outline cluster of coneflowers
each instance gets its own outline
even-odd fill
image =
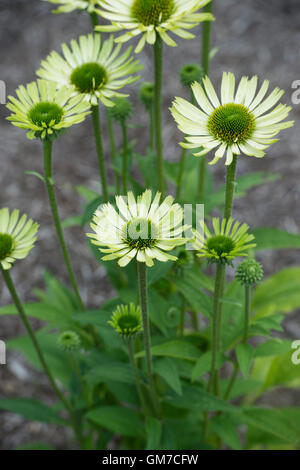
[[[222,301],[227,266],[237,257],[246,256],[255,245],[248,226],[231,218],[237,161],[241,155],[263,158],[267,148],[274,143],[278,132],[293,125],[292,121],[285,121],[291,108],[279,102],[284,92],[278,88],[268,93],[269,83],[266,79],[259,87],[257,77],[242,77],[237,85],[234,74],[224,72],[219,96],[205,70],[192,64],[182,70],[182,82],[191,89],[191,101],[176,97],[170,111],[184,137],[177,191],[178,197],[187,149],[193,149],[195,157],[200,157],[204,173],[206,154],[214,153],[211,165],[223,158],[226,168],[226,189],[223,218],[213,218],[211,223],[201,223],[201,230],[186,236],[188,227],[183,224],[183,208],[170,196],[165,197],[165,180],[163,160],[162,117],[162,57],[163,45],[176,46],[172,33],[184,39],[195,38],[189,30],[204,22],[207,26],[213,19],[210,0],[47,0],[58,6],[57,13],[84,9],[90,14],[94,32],[62,45],[61,52],[52,51],[43,61],[37,73],[38,79],[16,90],[16,97],[10,96],[7,108],[12,112],[8,118],[15,126],[28,131],[27,138],[41,140],[44,162],[44,172],[42,178],[46,185],[55,228],[71,283],[80,309],[85,309],[75,276],[65,240],[57,204],[52,169],[52,147],[65,129],[82,122],[91,114],[103,199],[103,203],[95,213],[88,236],[104,255],[103,261],[116,260],[121,268],[135,260],[137,265],[140,305],[120,305],[113,314],[110,324],[128,341],[131,364],[135,368],[132,338],[136,333],[143,331],[149,386],[155,412],[159,416],[160,406],[152,373],[151,339],[147,303],[147,267],[151,268],[155,262],[176,261],[177,257],[171,252],[177,247],[191,242],[199,257],[206,258],[216,265],[213,320],[213,350],[209,389],[218,395],[218,372],[215,360],[220,349]],[[128,190],[127,147],[126,121],[132,112],[132,106],[123,89],[141,78],[137,74],[142,68],[130,47],[122,51],[122,44],[138,37],[135,53],[141,52],[146,44],[154,48],[154,83],[148,82],[141,85],[140,96],[150,117],[151,127],[151,144],[157,160],[157,179],[159,190],[155,195],[148,188],[139,196]],[[16,210],[12,212],[5,208],[0,210],[0,264],[4,278],[36,348],[45,371],[60,398],[68,406],[49,370],[16,291],[9,272],[15,260],[25,258],[33,247],[36,240],[38,225]],[[123,167],[121,173],[116,172],[116,186],[118,193],[112,201],[107,182],[107,168],[104,156],[99,107],[105,111],[110,130],[113,121],[119,122],[123,131]],[[250,294],[250,286],[262,278],[262,267],[251,257],[238,266],[237,277],[246,288],[246,299]],[[63,332],[59,341],[67,351],[79,346],[80,341],[74,332]],[[137,379],[137,388],[143,407],[144,399]],[[106,32],[122,34],[103,39]],[[247,320],[243,339],[247,342]],[[106,19],[106,25],[99,24],[99,19]],[[204,62],[207,70],[208,52]],[[112,137],[112,156],[114,150]]]

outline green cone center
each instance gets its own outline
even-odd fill
[[[126,242],[133,248],[140,249],[146,248],[150,248],[154,246],[158,237],[158,229],[156,225],[149,220],[141,218],[136,218],[128,223],[125,227],[123,237]]]
[[[235,244],[232,238],[228,237],[224,235],[217,235],[219,236],[212,237],[208,239],[207,244],[207,249],[210,251],[215,253],[220,257],[224,256],[224,255],[229,253],[235,248]]]
[[[63,112],[62,108],[55,103],[45,102],[41,102],[32,107],[29,113],[29,118],[35,125],[45,127],[51,126],[60,122],[63,116]]]
[[[243,105],[239,104],[229,103],[216,108],[209,118],[208,124],[208,128],[211,134],[216,138],[228,144],[238,143],[242,143],[251,137],[255,129],[255,120],[253,114]]]
[[[118,321],[119,327],[122,331],[127,330],[133,330],[139,327],[140,324],[138,320],[135,316],[131,315],[122,315],[119,319]]]
[[[155,25],[156,26],[168,20],[173,13],[175,9],[175,4],[174,0],[135,0],[133,4],[131,14],[137,21],[145,26]]]
[[[80,93],[91,93],[103,87],[107,81],[107,74],[105,69],[97,63],[90,62],[80,66],[74,69],[71,75],[70,81],[76,88]]]
[[[9,256],[12,250],[13,244],[13,238],[8,234],[1,234],[0,232],[0,261],[4,260],[7,256]]]

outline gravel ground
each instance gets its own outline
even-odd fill
[[[215,0],[215,15],[217,20],[213,28],[213,45],[220,48],[212,63],[211,78],[218,84],[223,70],[232,70],[237,76],[257,74],[262,78],[269,78],[274,85],[286,90],[285,102],[291,105],[292,81],[299,79],[300,41],[300,5],[298,0]],[[40,142],[27,141],[23,132],[5,122],[6,110],[3,105],[0,109],[0,141],[1,183],[0,206],[16,207],[27,213],[41,224],[38,245],[25,262],[20,264],[13,274],[22,298],[27,301],[33,299],[32,288],[43,286],[42,273],[45,267],[60,278],[67,279],[61,264],[44,189],[40,179],[23,174],[28,170],[42,172],[42,164]],[[60,44],[90,30],[90,20],[86,14],[51,15],[51,4],[36,0],[0,0],[0,79],[6,82],[8,94],[13,94],[18,85],[32,80],[41,60],[52,49],[59,49]],[[282,133],[282,137],[263,160],[241,158],[238,169],[241,174],[251,171],[269,171],[281,174],[281,180],[251,191],[246,199],[236,202],[235,215],[252,226],[273,226],[299,234],[300,226],[299,183],[300,165],[297,128],[300,120],[300,105],[292,105],[295,128]],[[74,191],[74,186],[82,184],[98,190],[98,184],[93,175],[98,174],[90,123],[88,119],[83,125],[73,127],[55,146],[55,179],[62,217],[67,217],[79,212],[80,200]],[[165,119],[164,138],[166,159],[177,159],[179,134],[167,111],[174,95],[184,95],[177,79],[177,71],[185,62],[197,62],[200,54],[200,41],[178,41],[178,48],[165,48],[165,60],[164,97]],[[84,298],[92,306],[100,305],[112,293],[103,269],[95,264],[84,242],[84,234],[80,229],[67,231],[68,243]],[[18,395],[38,398],[50,403],[52,399],[46,380],[30,368],[17,353],[9,353],[7,366],[0,368],[0,396],[13,396]],[[58,448],[66,448],[68,436],[54,427],[26,422],[21,418],[9,413],[0,413],[0,449],[11,449],[29,442],[43,440]],[[267,274],[278,270],[285,266],[300,265],[300,252],[286,252],[264,253],[261,257]],[[24,331],[17,319],[6,318],[1,320],[0,338],[6,340]],[[300,326],[294,313],[285,322],[285,332],[288,337],[300,339]],[[149,81],[152,73],[152,52],[147,48],[139,58],[145,66],[143,77]],[[131,133],[138,141],[138,149],[142,152],[146,126],[146,121]],[[284,405],[299,405],[299,393],[284,393]],[[224,178],[224,165],[217,165],[212,169],[218,185]],[[10,299],[0,283],[1,305],[5,305]],[[278,402],[277,398],[271,397],[267,403]]]

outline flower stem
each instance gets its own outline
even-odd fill
[[[250,314],[251,292],[251,286],[249,285],[245,285],[245,302],[244,309],[245,307],[244,324],[244,328],[243,333],[242,344],[247,344],[248,338],[249,322]],[[224,396],[224,400],[227,400],[229,397],[238,375],[239,367],[238,368],[238,363],[236,361],[232,375],[225,393]]]
[[[155,76],[154,111],[155,137],[157,160],[158,182],[158,186],[163,198],[165,190],[165,186],[163,164],[163,152],[162,129],[162,75],[163,53],[163,45],[162,40],[158,34],[154,46],[154,64]]]
[[[147,277],[146,264],[142,262],[137,262],[138,277],[139,289],[140,305],[142,314],[143,326],[144,347],[145,349],[146,363],[149,386],[151,397],[155,412],[159,418],[160,415],[160,406],[157,395],[154,382],[153,372],[152,365],[151,342],[150,325],[148,313],[148,304],[147,281]]]
[[[185,319],[186,305],[186,301],[184,296],[182,296],[181,303],[180,317],[179,330],[179,334],[182,338],[184,335],[184,325]]]
[[[98,20],[98,16],[96,12],[92,12],[88,15],[90,15],[91,22],[93,29],[97,26],[98,26],[99,22]]]
[[[107,112],[107,123],[109,136],[111,153],[114,166],[116,166],[117,153],[116,148],[115,136],[114,131],[113,122],[111,118]],[[120,192],[120,176],[117,170],[115,168],[115,180],[117,192],[118,195]]]
[[[181,195],[181,191],[183,178],[185,165],[186,151],[186,149],[182,149],[180,161],[179,166],[179,172],[177,180],[176,195],[176,199],[179,199]]]
[[[140,381],[139,373],[135,359],[134,354],[134,342],[133,338],[129,338],[128,343],[128,352],[130,361],[134,376],[135,380],[136,387],[140,402],[141,403],[144,414],[145,415],[147,415],[147,408],[145,400]]]
[[[97,152],[100,177],[102,188],[102,192],[105,204],[108,201],[108,189],[106,173],[105,168],[105,163],[103,147],[102,140],[101,128],[99,108],[99,104],[91,106],[93,126]]]
[[[210,57],[211,35],[211,21],[205,21],[202,25],[202,41],[201,62],[203,70],[205,76],[209,75]],[[198,185],[197,200],[201,201],[203,199],[204,195],[207,165],[206,159],[205,157],[201,157],[199,169],[199,176]],[[203,8],[203,12],[212,13],[213,4],[213,0]]]
[[[125,120],[121,125],[122,129],[123,143],[122,168],[122,172],[123,192],[125,196],[127,194],[128,184],[128,171],[127,167],[128,161],[128,145],[127,128]]]
[[[149,110],[149,114],[150,130],[150,148],[153,152],[155,141],[154,116],[154,105],[152,104]]]
[[[1,267],[2,272],[5,282],[20,316],[23,323],[32,342],[40,362],[45,373],[59,400],[60,400],[68,411],[71,412],[72,410],[70,405],[59,389],[46,362],[43,354],[34,332],[27,317],[24,309],[15,287],[12,279],[8,270],[6,271]]]
[[[52,213],[53,220],[65,263],[73,289],[77,298],[78,304],[82,310],[86,310],[85,309],[77,284],[76,280],[71,263],[70,257],[67,248],[60,220],[54,186],[52,174],[52,140],[47,139],[43,141],[44,165],[45,182],[48,194],[49,203]]]
[[[232,211],[233,199],[235,187],[235,180],[237,161],[237,156],[235,155],[234,154],[232,163],[227,167],[226,181],[225,202],[224,214],[224,218],[228,220],[231,216]]]

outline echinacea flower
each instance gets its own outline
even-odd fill
[[[13,113],[7,119],[11,121],[13,125],[23,129],[30,129],[26,136],[31,139],[37,137],[44,139],[51,137],[56,137],[62,130],[70,127],[75,124],[81,123],[89,112],[89,106],[83,101],[82,96],[72,96],[75,90],[71,87],[63,87],[58,91],[55,83],[44,80],[37,80],[37,82],[30,83],[25,86],[21,86],[16,90],[17,98],[9,96],[7,107]]]
[[[65,331],[60,334],[58,338],[58,344],[60,348],[67,352],[70,352],[75,351],[79,349],[81,345],[81,341],[79,335],[75,332],[71,330],[69,331]]]
[[[130,337],[138,333],[142,330],[142,316],[140,307],[131,303],[128,305],[119,305],[113,313],[111,320],[107,322],[120,334],[124,337]]]
[[[236,272],[235,277],[242,285],[247,285],[247,286],[255,284],[261,281],[263,277],[264,272],[261,264],[252,258],[248,258],[240,263],[237,268]]]
[[[86,10],[90,13],[93,13],[99,6],[100,0],[43,0],[59,6],[56,10],[53,10],[53,13],[66,13],[71,12],[77,9],[80,10]]]
[[[185,30],[193,28],[203,21],[208,21],[213,20],[213,16],[209,13],[200,13],[197,11],[212,0],[106,0],[102,0],[98,13],[104,18],[111,21],[111,25],[102,26],[96,26],[96,31],[113,32],[125,30],[130,30],[117,38],[115,41],[123,43],[141,34],[142,36],[134,52],[140,52],[144,47],[146,43],[154,44],[158,34],[168,46],[176,46],[176,42],[169,36],[168,31],[182,38],[191,39],[196,36]]]
[[[19,210],[15,210],[10,214],[8,207],[0,210],[0,265],[5,270],[9,270],[16,259],[24,259],[29,253],[34,246],[36,239],[36,235],[39,225],[30,219],[27,219],[26,213],[19,217]]]
[[[249,226],[246,224],[241,224],[238,222],[234,222],[233,218],[226,219],[212,218],[213,231],[210,231],[207,226],[203,221],[200,222],[200,226],[203,232],[194,231],[195,238],[194,247],[197,251],[197,256],[207,258],[212,262],[226,263],[230,264],[233,259],[240,256],[247,256],[247,250],[255,247],[256,243],[250,243],[254,240],[254,236],[248,233]]]
[[[146,190],[142,195],[135,198],[132,192],[127,193],[127,199],[122,196],[116,196],[116,204],[119,214],[110,203],[102,205],[95,213],[91,227],[96,233],[86,234],[92,239],[92,243],[99,247],[100,252],[107,253],[102,259],[107,260],[118,259],[119,266],[125,266],[134,258],[150,267],[154,265],[154,259],[164,262],[178,259],[167,252],[178,246],[186,243],[187,239],[182,236],[183,231],[188,227],[182,226],[183,216],[183,209],[177,204],[173,204],[174,198],[169,196],[160,204],[161,193],[157,193],[152,203],[152,190]]]
[[[139,79],[139,76],[132,76],[143,67],[131,56],[130,58],[131,48],[120,54],[122,46],[120,44],[113,48],[114,39],[112,35],[102,43],[99,33],[95,35],[91,34],[86,36],[80,36],[78,41],[72,40],[69,48],[66,44],[62,44],[63,57],[53,50],[46,59],[41,62],[41,68],[37,71],[37,75],[48,80],[56,82],[58,87],[65,86],[74,86],[76,93],[84,95],[85,99],[93,105],[97,105],[99,100],[106,106],[113,106],[112,98],[117,97],[128,96],[116,91],[127,85],[133,83]]]
[[[269,96],[265,98],[269,85],[269,81],[265,80],[258,92],[257,90],[258,80],[257,76],[250,78],[243,76],[235,91],[235,76],[231,73],[224,73],[222,78],[221,91],[221,102],[219,99],[209,78],[205,77],[201,84],[195,82],[192,86],[192,91],[199,107],[195,106],[182,98],[176,98],[171,109],[172,114],[180,130],[187,135],[186,139],[187,143],[180,144],[185,148],[189,149],[203,147],[201,151],[193,155],[202,156],[216,148],[215,157],[209,164],[214,164],[226,154],[226,165],[230,165],[234,155],[244,154],[248,156],[263,157],[265,154],[264,150],[279,139],[273,139],[281,130],[293,126],[293,121],[282,122],[288,115],[291,108],[280,103],[271,111],[285,92],[276,87]]]

